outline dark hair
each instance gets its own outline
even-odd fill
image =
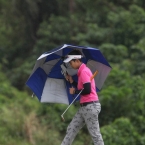
[[[82,55],[82,53],[78,50],[74,50],[72,51],[67,55]]]
[[[82,55],[82,53],[78,50],[74,50],[72,51],[67,55]],[[80,60],[82,63],[82,60],[81,59],[77,59]],[[74,62],[76,59],[73,59]]]

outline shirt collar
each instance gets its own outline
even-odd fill
[[[78,74],[77,72],[78,76],[79,76],[81,72],[86,66],[84,63],[82,63],[78,70]]]

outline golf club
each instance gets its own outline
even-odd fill
[[[75,98],[72,102],[63,113],[61,116],[62,120],[65,121],[64,116],[63,116],[70,107],[78,97],[80,95],[84,88],[83,88]],[[95,71],[95,72],[90,79],[92,82],[92,80],[98,73],[98,71]]]
[[[82,89],[72,102],[67,108],[61,116],[62,120],[65,121],[64,117],[63,116],[70,107],[78,97],[80,95],[83,90],[84,89]]]

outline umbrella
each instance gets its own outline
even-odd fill
[[[96,77],[95,76],[96,90],[97,92],[100,91],[108,75],[111,70],[111,67],[99,49],[90,47],[81,46],[77,46],[65,44],[48,52],[42,54],[37,60],[31,74],[26,83],[26,84],[34,93],[38,98],[40,102],[44,103],[47,102],[54,103],[71,104],[75,96],[72,96],[69,92],[69,88],[71,87],[70,83],[65,80],[62,69],[64,68],[62,66],[64,58],[70,52],[75,49],[81,51],[81,52],[83,56],[82,61],[89,67],[93,74],[97,69],[98,73]],[[77,70],[74,70],[68,63],[65,67],[68,74],[72,76],[75,81],[77,81]]]

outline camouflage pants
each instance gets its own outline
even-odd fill
[[[78,111],[75,115],[68,127],[67,130],[66,136],[65,137],[61,145],[71,145],[75,137],[80,129],[86,124],[87,126],[87,128],[91,136],[94,143],[94,145],[104,145],[104,144],[101,133],[100,132],[99,124],[98,119],[98,114],[99,114],[101,110],[101,106],[100,103],[95,103],[93,104],[89,104],[86,106],[80,107]]]

